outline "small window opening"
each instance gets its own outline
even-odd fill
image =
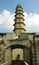
[[[17,55],[17,56],[16,60],[20,60],[20,55]]]

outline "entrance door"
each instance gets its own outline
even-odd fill
[[[15,48],[17,49],[13,49],[12,52],[12,60],[23,60],[23,49],[19,48]]]

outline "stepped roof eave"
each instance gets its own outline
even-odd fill
[[[23,28],[14,28],[13,32],[14,31],[17,29],[19,30],[20,29],[24,29],[22,30],[27,31]]]
[[[17,17],[13,20],[16,21],[16,19],[23,19],[21,20],[25,21],[25,19],[21,17]]]
[[[22,15],[24,18],[24,14],[20,13],[16,13],[15,16],[16,17],[18,15]]]
[[[15,13],[18,13],[16,12],[21,11],[23,13],[25,11],[21,10],[16,10]]]
[[[16,22],[13,24],[15,27],[15,24],[21,24],[26,25],[22,22]]]

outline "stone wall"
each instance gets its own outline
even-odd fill
[[[6,49],[5,54],[5,62],[11,62],[11,48],[10,47]]]

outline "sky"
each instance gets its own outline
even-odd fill
[[[15,28],[13,27],[14,21],[15,9],[18,4],[20,4],[23,8],[24,14],[23,12],[24,16],[25,22],[24,20],[26,32],[39,32],[39,0],[0,0],[0,32],[3,32],[1,33],[6,32],[14,32],[12,30]]]

